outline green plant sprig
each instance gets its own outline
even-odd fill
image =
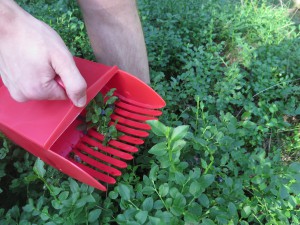
[[[101,133],[105,137],[102,144],[106,146],[110,140],[116,140],[122,133],[117,131],[116,127],[117,121],[112,125],[109,124],[111,120],[110,116],[113,114],[114,108],[114,104],[118,99],[118,97],[113,95],[116,89],[112,87],[104,96],[100,93],[93,99],[91,101],[86,108],[86,114],[84,124],[80,125],[79,129],[83,129],[87,131],[92,128],[96,129],[97,132]]]

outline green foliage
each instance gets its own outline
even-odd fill
[[[26,203],[20,206],[16,205],[7,210],[6,214],[3,214],[3,208],[0,214],[0,224],[57,224],[99,224],[99,219],[107,216],[111,217],[111,213],[106,211],[106,207],[109,207],[109,202],[101,199],[99,194],[93,188],[86,185],[78,183],[72,179],[61,176],[58,171],[50,167],[46,167],[43,161],[37,159],[34,164],[33,169],[26,177],[23,177],[22,182],[27,184],[27,196]],[[15,187],[18,188],[23,188],[20,184]]]
[[[300,186],[299,109],[300,89],[299,65],[300,55],[299,28],[288,15],[286,5],[280,1],[254,0],[240,1],[218,0],[171,0],[161,1],[139,0],[138,3],[147,46],[153,88],[168,102],[159,121],[149,121],[152,131],[134,160],[118,179],[118,183],[105,194],[69,178],[17,147],[1,136],[0,153],[0,176],[2,193],[0,193],[0,224],[179,224],[242,224],[300,224]],[[24,8],[56,29],[74,54],[89,59],[93,58],[79,9],[73,1],[18,0]]]
[[[0,147],[0,160],[4,159],[9,152],[11,147],[11,145],[9,141],[9,139],[8,141],[2,133],[0,133],[1,144]]]
[[[198,222],[202,211],[200,204],[195,202],[202,194],[214,181],[214,176],[210,174],[201,174],[200,168],[188,169],[188,164],[179,160],[181,153],[185,146],[184,138],[187,134],[189,127],[184,125],[174,128],[168,127],[158,121],[149,121],[153,131],[161,136],[164,136],[162,140],[150,149],[149,153],[154,155],[154,160],[151,164],[151,168],[148,174],[144,174],[138,185],[134,187],[125,183],[121,183],[109,194],[114,193],[121,198],[119,203],[123,213],[118,215],[116,221],[120,224],[174,224],[176,223],[183,224],[183,222],[192,223]],[[158,130],[165,131],[157,133]],[[119,200],[116,195],[114,199]]]
[[[117,120],[114,124],[110,125],[111,120],[110,116],[111,116],[114,110],[114,104],[118,99],[118,97],[113,95],[116,89],[112,87],[103,97],[102,93],[98,93],[96,97],[92,99],[86,108],[86,113],[85,118],[83,124],[80,125],[79,129],[83,129],[86,133],[88,129],[94,128],[98,132],[104,135],[103,145],[107,145],[110,140],[114,140],[118,138],[121,134],[121,132],[118,132],[116,128]]]

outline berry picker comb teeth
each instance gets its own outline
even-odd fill
[[[126,161],[133,159],[133,154],[138,151],[138,146],[144,143],[143,139],[148,136],[148,131],[151,127],[144,121],[156,119],[163,113],[159,110],[165,106],[165,101],[151,88],[137,78],[115,67],[111,67],[76,57],[74,59],[79,70],[87,82],[87,102],[91,101],[100,91],[104,96],[110,89],[115,88],[114,96],[119,98],[114,104],[110,125],[115,124],[116,129],[123,134],[116,139],[110,140],[107,144],[103,143],[105,136],[92,127],[85,132],[77,128],[83,121],[80,117],[84,115],[85,107],[81,108],[75,107],[69,100],[61,101],[31,101],[20,103],[13,100],[0,78],[0,129],[8,138],[48,164],[68,175],[82,182],[106,192],[106,184],[115,184],[115,176],[121,176],[120,169],[128,167]]]

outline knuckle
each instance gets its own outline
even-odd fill
[[[44,94],[45,92],[41,90],[41,86],[36,84],[32,84],[27,86],[22,89],[23,94],[25,97],[26,98],[32,100],[40,100],[44,98]]]

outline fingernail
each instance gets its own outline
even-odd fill
[[[86,95],[84,96],[77,101],[76,105],[77,107],[81,107],[85,106],[86,102]]]

